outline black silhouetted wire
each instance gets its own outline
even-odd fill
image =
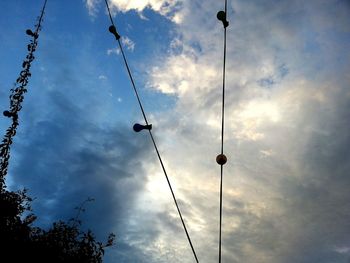
[[[219,222],[219,263],[221,263],[221,258],[222,250],[221,252],[222,242],[222,229],[223,207],[222,209],[223,203],[223,176],[224,172],[223,165],[226,163],[227,159],[224,153],[224,135],[225,113],[225,93],[226,71],[226,44],[227,40],[226,38],[227,32],[227,28],[229,24],[227,20],[227,0],[225,0],[225,10],[217,13],[217,18],[222,21],[224,28],[224,36],[223,67],[222,90],[222,107],[221,130],[221,154],[217,158],[217,163],[221,166],[220,169],[220,199]]]
[[[42,27],[41,25],[45,11],[47,0],[45,0],[44,4],[42,8],[41,13],[35,26],[35,32],[29,29],[25,31],[31,38],[30,43],[27,47],[28,51],[28,54],[22,65],[23,70],[20,72],[20,76],[18,77],[14,86],[11,90],[10,101],[10,106],[9,110],[4,110],[3,115],[9,118],[12,118],[12,125],[8,128],[0,146],[0,185],[2,189],[4,182],[4,178],[7,174],[10,155],[10,147],[13,141],[13,137],[15,136],[18,125],[19,125],[18,116],[19,111],[22,109],[22,103],[24,99],[24,95],[27,91],[27,85],[31,76],[30,69],[32,61],[35,59],[34,54],[35,50],[37,49],[39,33]]]
[[[112,26],[110,26],[109,31],[115,36],[118,43],[128,74],[132,84],[133,89],[137,99],[145,121],[146,125],[149,125],[143,106],[135,84],[131,71],[129,66],[120,40],[120,36],[117,32],[111,13],[108,2],[109,1],[105,0],[106,5]],[[181,221],[189,243],[194,256],[197,263],[199,262],[196,253],[186,226],[180,209],[174,192],[172,187],[166,170],[160,154],[156,143],[150,128],[149,133],[160,163],[165,176],[173,198],[175,204]]]

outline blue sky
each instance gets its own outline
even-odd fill
[[[350,56],[350,2],[345,0],[312,0],[252,1],[228,1],[228,37],[225,145],[228,162],[225,166],[224,185],[223,262],[272,263],[298,262],[303,263],[348,263],[350,259],[350,176],[350,139],[348,130],[350,126]],[[108,30],[110,24],[103,0],[57,1],[49,0],[27,94],[20,116],[20,124],[13,146],[7,183],[11,189],[28,188],[35,199],[33,207],[38,216],[37,225],[46,226],[54,220],[72,218],[75,214],[74,208],[90,196],[96,200],[87,204],[82,220],[101,240],[113,231],[117,236],[117,245],[106,253],[105,262],[185,263],[194,261],[158,160],[146,133],[135,134],[132,130],[133,123],[143,121],[115,40]],[[219,195],[219,167],[214,160],[220,150],[222,49],[222,25],[216,18],[217,11],[222,10],[224,1],[188,0],[147,0],[141,1],[113,0],[109,3],[147,113],[195,247],[200,262],[215,262],[217,258]],[[0,106],[7,110],[9,90],[19,74],[29,40],[24,31],[34,25],[44,1],[2,0],[0,6],[3,12],[0,18]],[[3,134],[9,124],[9,119],[0,118],[0,127]]]

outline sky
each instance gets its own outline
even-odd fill
[[[350,263],[350,149],[350,2],[346,0],[233,0],[228,0],[227,59],[225,150],[228,161],[224,168],[222,262],[271,263]],[[34,199],[33,210],[39,217],[35,224],[46,228],[55,220],[66,220],[75,216],[75,208],[90,197],[95,200],[85,204],[86,211],[81,214],[84,228],[90,228],[102,242],[111,231],[117,235],[116,245],[106,251],[105,263],[156,263],[195,262],[179,219],[165,178],[148,134],[132,132],[132,125],[143,120],[115,39],[108,31],[110,23],[103,0],[48,1],[37,52],[31,70],[32,74],[20,116],[20,125],[12,147],[10,165],[6,183],[11,190],[27,188]],[[216,12],[224,9],[224,1],[204,0],[110,0],[111,9],[148,118],[171,181],[200,262],[216,262],[218,258],[219,191],[220,167],[214,160],[220,151],[223,41],[223,26],[216,18]],[[19,75],[29,39],[24,30],[34,27],[44,1],[2,0],[0,22],[0,105],[3,110],[8,109],[10,89]],[[0,121],[0,130],[3,135],[11,121],[4,117]]]

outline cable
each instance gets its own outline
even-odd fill
[[[227,28],[229,24],[227,20],[227,0],[225,0],[225,11],[218,11],[217,18],[223,23],[224,29],[224,40],[223,68],[222,89],[222,93],[221,126],[221,154],[217,156],[216,160],[220,167],[220,198],[219,221],[219,252],[218,259],[219,263],[221,263],[221,258],[222,250],[221,252],[222,242],[222,218],[223,210],[222,206],[223,200],[223,176],[224,172],[223,165],[227,162],[227,158],[224,154],[224,137],[225,115],[225,93],[226,71],[226,56]]]
[[[223,72],[222,91],[222,116],[221,143],[221,154],[223,154],[224,148],[224,127],[225,119],[224,121],[225,115],[225,91],[226,73],[226,34],[227,31],[225,26],[224,28],[224,48],[223,67]],[[227,0],[225,0],[225,14],[227,14]]]
[[[7,174],[10,155],[10,147],[13,141],[13,138],[16,134],[17,128],[19,124],[18,118],[18,114],[22,107],[22,103],[24,99],[24,95],[27,91],[27,85],[31,76],[30,70],[31,64],[35,58],[34,53],[37,48],[38,42],[39,33],[41,29],[41,25],[46,8],[47,0],[45,0],[44,4],[42,8],[41,13],[38,19],[38,22],[35,26],[35,31],[29,30],[31,29],[26,30],[26,34],[33,38],[30,41],[30,43],[27,47],[28,53],[25,59],[22,64],[22,70],[19,76],[16,81],[15,86],[11,90],[10,101],[10,105],[9,110],[5,110],[3,113],[4,116],[12,119],[12,125],[7,129],[1,144],[0,145],[0,186],[2,190],[4,183],[4,178]]]
[[[221,263],[221,245],[222,239],[221,241],[222,235],[222,195],[223,197],[222,193],[223,177],[223,165],[221,165],[221,170],[220,175],[221,173],[220,180],[220,212],[219,235],[219,263]]]
[[[105,1],[110,19],[112,25],[109,30],[113,34],[114,34],[119,45],[120,50],[127,70],[131,83],[139,105],[142,112],[143,117],[145,121],[146,125],[149,125],[144,109],[133,78],[131,71],[124,52],[120,39],[120,35],[118,34],[113,20],[107,0]],[[199,262],[193,245],[189,234],[187,229],[180,209],[174,192],[163,162],[156,143],[151,130],[148,130],[154,147],[164,174],[166,178],[169,187],[175,204],[182,224],[185,232],[193,254],[197,263]]]
[[[175,204],[179,215],[185,232],[189,243],[194,256],[197,263],[199,262],[194,248],[190,237],[184,221],[179,207],[173,190],[169,179],[165,168],[159,152],[154,139],[151,131],[149,130],[150,135],[158,157],[164,173],[169,187]]]

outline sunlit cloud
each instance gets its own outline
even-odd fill
[[[304,19],[310,14],[313,18],[323,7],[313,9],[311,4],[297,20],[298,26],[283,19],[283,13],[300,9],[296,1],[282,3],[274,7],[269,3],[259,4],[240,1],[233,3],[234,12],[228,32],[228,57],[226,93],[226,149],[229,160],[226,168],[225,199],[225,217],[224,232],[226,246],[223,253],[228,262],[285,262],[286,255],[293,255],[301,262],[313,261],[317,256],[311,251],[322,245],[322,253],[332,253],[332,247],[325,245],[346,237],[340,233],[336,238],[325,243],[320,242],[318,230],[329,220],[329,211],[343,213],[341,207],[318,208],[319,200],[311,195],[325,192],[328,186],[319,172],[323,169],[314,165],[310,171],[304,163],[313,160],[317,163],[330,154],[322,144],[329,142],[327,136],[335,131],[330,123],[342,119],[336,115],[329,116],[331,112],[343,112],[342,107],[349,108],[349,104],[345,103],[346,83],[338,80],[344,70],[349,68],[349,61],[337,65],[338,69],[328,67],[334,76],[318,70],[317,61],[324,60],[313,55],[311,61],[304,58],[310,54],[303,44],[309,40],[302,30],[317,30],[325,39],[318,38],[318,45],[337,45],[337,54],[346,54],[346,47],[331,41],[325,34],[329,27],[339,30],[340,23],[329,19],[326,27],[315,21],[318,29],[308,26]],[[167,56],[151,70],[148,85],[153,89],[177,98],[177,103],[173,113],[158,117],[163,129],[168,129],[161,134],[176,142],[176,149],[168,140],[162,139],[171,172],[181,186],[178,190],[182,196],[189,223],[195,239],[199,237],[196,230],[201,229],[208,242],[196,240],[200,252],[209,260],[215,251],[205,251],[204,247],[215,246],[215,240],[217,214],[208,214],[209,208],[217,207],[218,179],[213,176],[219,172],[215,167],[215,156],[218,152],[221,125],[220,120],[222,61],[222,32],[213,29],[217,20],[204,20],[201,14],[210,12],[213,7],[204,3],[196,6],[186,1],[183,13],[183,23],[178,26],[178,35],[171,43]],[[305,235],[313,240],[314,244],[303,239],[301,229],[304,218],[314,218],[317,213],[318,217]],[[304,261],[296,255],[305,254],[297,240],[302,240],[303,245],[310,249]],[[297,195],[303,195],[310,208],[305,216],[303,206]],[[342,226],[334,224],[329,233],[345,227],[345,221],[349,213],[340,220]],[[204,229],[196,224],[198,214],[205,218]],[[345,94],[342,106],[338,105],[338,92]],[[343,126],[339,135],[348,144]],[[341,193],[345,201],[350,199],[346,191]],[[340,173],[343,183],[348,182],[344,173]],[[346,253],[341,246],[338,252]],[[192,211],[186,210],[190,203]],[[330,62],[336,58],[328,56]],[[190,8],[191,16],[186,14]],[[343,21],[349,19],[342,15]],[[200,194],[205,191],[206,198]],[[345,170],[347,165],[341,162]],[[247,18],[254,17],[254,22]],[[334,175],[328,174],[329,179]],[[326,76],[327,83],[323,82]]]
[[[134,10],[141,13],[144,9],[148,8],[153,10],[158,13],[173,20],[175,22],[180,22],[181,20],[177,14],[177,12],[183,0],[144,0],[140,1],[122,0],[111,0],[112,6],[114,6],[117,10],[122,12],[126,12],[130,10]]]
[[[139,13],[141,18],[147,19],[142,12],[146,9],[150,9],[170,19],[176,23],[180,23],[182,20],[182,16],[179,11],[181,8],[184,0],[144,0],[140,1],[124,0],[110,0],[109,2],[112,12],[114,13],[117,11],[123,12],[127,12],[133,10]],[[84,0],[88,9],[90,15],[95,17],[100,5],[103,4],[101,0]]]

